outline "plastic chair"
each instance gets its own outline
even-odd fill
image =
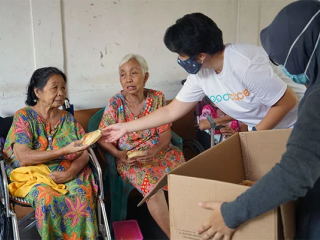
[[[110,188],[111,200],[111,215],[110,219],[111,223],[118,221],[122,221],[126,219],[127,213],[127,205],[128,199],[130,192],[135,188],[131,185],[126,183],[121,177],[118,173],[116,164],[114,156],[107,152],[103,151],[100,149],[103,153],[107,162],[107,168],[104,176],[105,178],[105,183],[109,184]],[[104,107],[92,116],[89,122],[88,127],[88,132],[90,132],[98,129],[101,120],[104,112]],[[172,132],[171,142],[181,150],[182,150],[183,146],[183,142],[181,137],[176,134],[177,133]]]
[[[14,197],[10,195],[8,188],[8,179],[6,174],[5,167],[4,158],[2,154],[2,148],[4,141],[4,136],[0,135],[0,140],[0,199],[5,208],[6,213],[6,217],[12,221],[13,239],[15,240],[19,240],[21,235],[36,225],[35,215],[35,211],[33,211],[18,221],[15,213],[14,206],[16,204],[25,207],[31,207],[30,203],[23,198]],[[92,149],[90,147],[88,150],[90,159],[89,164],[93,172],[95,179],[98,184],[97,209],[98,223],[98,230],[103,240],[104,239],[111,240],[111,236],[106,212],[104,202],[104,193],[102,171],[98,161]],[[10,130],[6,129],[6,133]]]

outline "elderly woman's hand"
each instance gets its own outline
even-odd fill
[[[155,146],[154,148],[150,148],[146,150],[147,154],[147,155],[140,157],[137,158],[137,162],[138,161],[141,163],[146,163],[153,160],[154,156],[155,158],[159,152],[157,148]]]
[[[55,183],[59,184],[63,184],[72,180],[75,177],[69,172],[71,171],[54,171],[56,172],[52,172],[47,176],[51,178],[52,178]]]
[[[227,127],[224,127],[220,129],[221,134],[227,138],[237,133],[236,132],[236,131],[231,128],[230,126],[225,126]]]
[[[66,153],[65,155],[71,154],[75,154],[79,155],[80,154],[85,150],[89,148],[91,146],[83,145],[82,144],[83,139],[82,139],[80,140],[79,140],[72,142],[68,145],[63,148],[64,149]]]
[[[135,164],[137,162],[136,158],[130,158],[130,160],[127,156],[127,152],[129,151],[118,151],[117,158],[121,160],[124,164],[131,166]]]

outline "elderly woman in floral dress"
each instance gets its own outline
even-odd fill
[[[160,127],[127,134],[112,144],[103,142],[103,137],[99,143],[100,145],[116,157],[118,172],[125,181],[131,184],[144,196],[152,190],[157,182],[161,179],[164,174],[181,165],[185,162],[184,157],[181,151],[170,143],[171,136],[170,123]],[[149,77],[147,61],[141,55],[128,54],[122,60],[119,67],[120,80],[123,90],[118,93],[110,99],[103,116],[100,125],[100,130],[112,124],[131,121],[147,115],[166,104],[165,98],[162,92],[144,88]],[[158,191],[155,195],[150,198],[147,204],[150,213],[155,220],[167,236],[170,237],[169,214],[168,208],[163,191]],[[141,150],[145,151],[145,156],[128,159],[127,154],[128,150]]]
[[[42,239],[98,239],[97,223],[95,209],[95,200],[97,193],[97,186],[90,168],[87,164],[89,159],[87,150],[88,146],[81,146],[82,138],[85,132],[70,113],[59,109],[62,105],[66,97],[66,83],[67,79],[64,73],[52,66],[35,70],[29,83],[26,103],[28,106],[17,111],[14,116],[13,123],[6,140],[4,151],[7,156],[6,163],[6,170],[8,177],[16,168],[45,164],[51,171],[49,175],[56,183],[65,184],[67,192],[65,195],[58,192],[48,185],[43,183],[36,184],[25,197],[35,210],[35,216],[37,223],[37,227]]]

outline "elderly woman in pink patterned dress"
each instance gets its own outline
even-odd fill
[[[152,190],[157,182],[161,179],[164,174],[181,165],[185,162],[184,157],[181,151],[170,143],[171,136],[170,123],[160,127],[127,134],[112,144],[101,141],[99,142],[102,147],[116,157],[118,172],[125,181],[131,184],[144,196]],[[100,125],[100,129],[112,124],[131,121],[144,116],[161,107],[166,104],[165,98],[162,92],[144,88],[149,76],[147,61],[141,56],[132,54],[128,54],[122,60],[119,68],[120,80],[123,90],[118,93],[110,99],[103,116]],[[148,200],[147,205],[150,213],[155,220],[167,236],[170,237],[169,215],[168,208],[163,191],[159,191]],[[144,150],[147,155],[140,157],[127,159],[127,150]]]

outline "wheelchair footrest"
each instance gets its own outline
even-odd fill
[[[29,230],[36,225],[35,212],[33,211],[18,221],[18,225],[20,234],[21,235],[25,232]]]

